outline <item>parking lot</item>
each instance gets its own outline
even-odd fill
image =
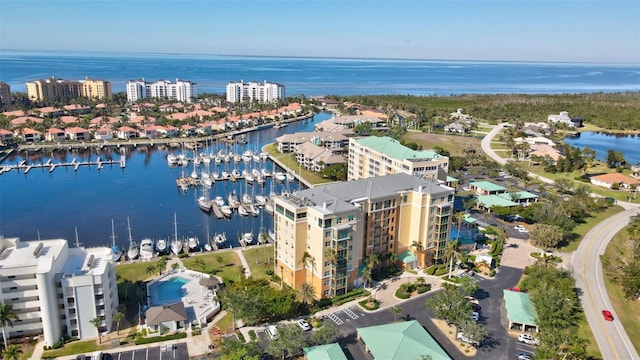
[[[171,360],[175,359],[178,360],[189,360],[189,355],[186,342],[172,345],[171,344],[152,347],[141,349],[118,352],[110,352],[113,360]]]

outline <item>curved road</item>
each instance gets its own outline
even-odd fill
[[[626,210],[611,217],[594,226],[585,236],[572,256],[572,271],[575,278],[577,288],[581,289],[580,299],[588,322],[604,359],[640,359],[624,328],[613,310],[604,282],[600,257],[605,251],[606,247],[615,234],[624,228],[629,223],[629,218],[640,213],[640,209],[634,204],[623,203],[619,202]],[[508,162],[495,153],[490,144],[494,137],[507,125],[503,123],[494,127],[481,141],[481,146],[484,152],[491,158],[503,166]],[[614,312],[614,322],[605,321],[601,313],[604,308]],[[546,183],[553,184],[553,180],[539,176],[529,172],[528,175]]]

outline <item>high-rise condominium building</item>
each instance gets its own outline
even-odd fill
[[[395,138],[371,136],[359,139],[351,138],[349,141],[348,180],[353,180],[400,173],[404,173],[428,179],[445,181],[448,171],[449,158],[438,154],[433,150],[413,150],[401,144]]]
[[[11,101],[11,92],[10,87],[7,83],[3,82],[0,82],[0,105],[5,106],[6,106],[10,105]]]
[[[93,99],[110,99],[112,95],[111,83],[109,81],[87,78],[78,81],[72,80],[56,79],[54,76],[49,79],[43,79],[26,83],[27,92],[29,99],[36,101],[41,101],[46,99],[69,98],[87,97]]]
[[[171,81],[161,80],[153,82],[148,82],[143,79],[128,81],[126,85],[127,99],[130,103],[147,98],[166,98],[188,103],[191,103],[193,98],[197,97],[197,84],[191,82],[178,79],[173,84]]]
[[[0,302],[12,305],[17,317],[12,326],[6,326],[7,338],[38,335],[42,334],[46,345],[50,346],[59,341],[64,334],[81,338],[94,338],[98,336],[98,330],[90,320],[97,318],[101,319],[100,332],[110,331],[118,304],[118,296],[115,269],[110,249],[105,247],[89,248],[69,248],[67,240],[60,239],[22,242],[17,238],[0,238]]]
[[[314,187],[288,195],[276,197],[274,202],[275,254],[276,261],[274,271],[290,286],[297,289],[305,282],[312,284],[317,297],[331,297],[340,295],[361,284],[360,272],[367,257],[374,255],[384,257],[392,253],[404,260],[407,267],[430,265],[441,260],[450,232],[449,226],[453,210],[454,189],[429,180],[402,173],[391,175]],[[422,246],[414,256],[411,247],[414,241]]]
[[[252,102],[271,103],[285,98],[285,86],[275,83],[271,83],[265,80],[264,83],[254,82],[244,83],[242,79],[241,81],[228,83],[226,88],[227,102]]]

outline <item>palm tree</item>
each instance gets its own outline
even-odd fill
[[[0,323],[2,326],[2,331],[4,342],[5,348],[7,347],[7,343],[6,326],[13,327],[13,320],[18,320],[18,317],[11,304],[0,304]]]
[[[324,256],[327,261],[329,261],[334,267],[337,260],[337,251],[333,248],[327,248],[324,253]],[[336,278],[334,273],[332,276],[332,281],[334,282],[334,286],[333,287],[335,291],[335,286]]]
[[[377,254],[373,254],[366,258],[366,265],[369,270],[371,270],[380,263],[380,260]]]
[[[12,344],[12,345],[7,346],[2,352],[2,356],[3,360],[18,360],[23,352],[23,351],[19,345]]]
[[[454,257],[456,261],[463,259],[462,258],[462,254],[458,250],[458,243],[457,239],[454,241],[448,241],[446,246],[444,250],[444,257],[445,259],[449,259],[450,263],[449,268],[449,273],[448,277],[451,278],[452,272],[453,263]]]
[[[414,249],[416,257],[418,259],[418,263],[420,259],[420,255],[424,248],[421,242],[417,241],[413,241],[410,246],[410,247]]]
[[[90,323],[96,327],[98,334],[99,344],[101,344],[101,340],[100,327],[102,323],[102,320],[98,317],[97,317],[90,320]]]
[[[307,251],[305,251],[302,256],[300,262],[305,268],[305,272],[308,267],[311,266],[311,269],[313,273],[313,267],[315,264],[315,260],[313,256]]]
[[[398,306],[393,306],[395,307],[392,307],[391,311],[394,315],[394,322],[398,321],[397,320],[397,316],[401,314],[403,310],[402,308]]]
[[[152,264],[148,264],[146,268],[146,273],[149,274],[155,274],[156,270],[157,270],[155,265]]]
[[[371,272],[369,268],[364,268],[362,271],[362,272],[361,276],[364,283],[364,286],[367,287],[367,284],[370,284],[372,280]]]
[[[125,317],[124,313],[120,311],[118,311],[113,317],[113,319],[116,323],[117,335],[119,335],[119,329],[121,320]]]
[[[312,285],[306,282],[304,282],[298,290],[298,293],[300,298],[304,303],[309,305],[309,304],[313,303],[315,290]]]

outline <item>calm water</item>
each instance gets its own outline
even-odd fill
[[[197,236],[201,241],[206,238],[208,226],[210,236],[217,232],[225,232],[230,243],[237,244],[237,234],[251,229],[257,237],[259,228],[270,229],[274,226],[272,216],[262,210],[261,216],[241,218],[235,212],[231,219],[219,219],[201,212],[195,200],[202,195],[200,190],[191,189],[185,193],[176,186],[175,178],[192,173],[193,166],[172,168],[167,165],[166,154],[180,150],[155,149],[146,150],[138,149],[126,152],[126,167],[123,171],[116,165],[99,170],[94,167],[81,166],[76,173],[73,169],[57,168],[51,174],[47,170],[33,169],[26,175],[15,170],[0,176],[0,234],[9,237],[18,236],[25,240],[54,238],[64,238],[75,243],[75,227],[77,227],[79,241],[85,246],[111,245],[111,219],[114,219],[117,242],[124,248],[128,242],[127,217],[130,218],[133,239],[138,242],[145,237],[160,238],[174,238],[174,213],[177,214],[178,237]],[[264,144],[273,142],[277,136],[298,131],[312,131],[314,124],[330,117],[326,112],[315,115],[313,120],[297,122],[280,129],[268,129],[247,135],[248,144],[230,148],[234,153],[261,148]],[[79,161],[111,158],[119,161],[121,154],[117,151],[103,153],[49,153],[27,154],[27,161],[31,163],[42,163],[52,158],[54,163],[69,161],[76,157]],[[209,195],[213,199],[217,194],[226,200],[228,192],[235,191],[240,195],[246,193],[268,195],[271,191],[271,180],[267,180],[266,185],[246,185],[244,181],[235,182],[219,181],[213,185]],[[299,185],[295,182],[273,185],[275,192],[280,193],[283,189],[296,190]],[[6,160],[3,164],[14,164],[26,158],[24,153],[18,153]],[[265,167],[272,172],[274,164],[270,161],[251,165]],[[245,164],[228,163],[228,172],[235,166],[241,171]]]
[[[151,287],[151,299],[154,304],[168,304],[177,301],[181,299],[183,295],[183,291],[182,287],[191,280],[179,277],[172,277],[170,280],[158,282]]]
[[[621,152],[624,156],[627,162],[632,164],[636,164],[640,163],[640,152],[637,151],[640,147],[640,136],[636,135],[626,135],[612,134],[597,132],[584,132],[575,137],[568,137],[563,140],[569,145],[580,148],[588,147],[596,151],[596,158],[602,161],[606,160],[608,150],[613,150]]]
[[[0,55],[0,80],[8,83],[14,91],[26,91],[25,82],[53,76],[68,79],[81,79],[87,76],[111,81],[114,92],[125,91],[126,80],[142,78],[149,80],[180,78],[198,83],[198,93],[224,93],[226,84],[231,81],[260,81],[267,80],[284,84],[288,95],[303,94],[307,96],[320,95],[387,94],[442,95],[469,93],[562,93],[636,91],[640,90],[640,65],[632,65],[501,62],[428,61],[290,58],[159,55],[136,55],[85,53],[38,53],[3,51]]]

